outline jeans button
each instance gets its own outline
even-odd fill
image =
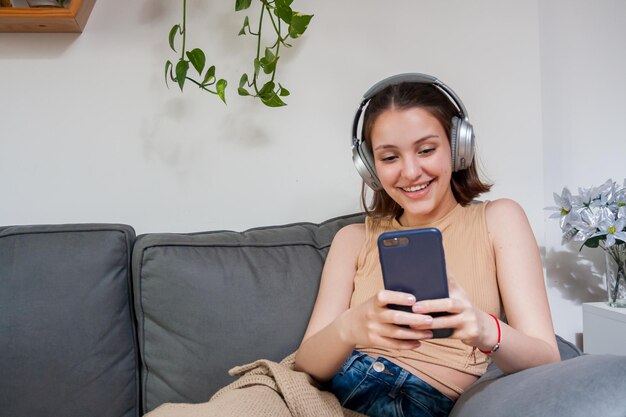
[[[378,372],[383,372],[385,369],[385,367],[383,363],[379,362],[375,362],[373,365],[373,369]]]

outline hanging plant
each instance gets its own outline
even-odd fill
[[[237,91],[239,95],[257,98],[264,104],[270,107],[277,107],[287,105],[282,99],[291,93],[275,79],[282,47],[292,47],[288,40],[300,37],[306,30],[313,16],[294,11],[291,6],[293,0],[258,0],[261,4],[257,27],[253,28],[250,23],[250,18],[246,15],[239,36],[249,35],[257,37],[256,50],[252,71],[241,75]],[[169,34],[169,45],[174,52],[178,52],[175,45],[177,38],[181,37],[180,57],[175,65],[168,59],[165,64],[165,78],[167,86],[169,80],[176,82],[182,91],[186,81],[190,81],[203,90],[216,95],[226,104],[226,88],[228,84],[226,80],[217,78],[215,65],[206,66],[206,53],[200,48],[188,50],[186,43],[187,26],[186,22],[187,2],[183,0],[183,22],[172,27]],[[250,9],[252,0],[235,0],[235,11]],[[266,25],[272,32],[267,37],[269,41],[263,37],[263,31]],[[192,68],[198,73],[197,78],[189,73]]]
[[[219,96],[222,101],[226,104],[225,93],[225,89],[227,85],[227,81],[223,79],[218,80],[215,76],[215,65],[206,68],[206,55],[202,49],[198,48],[187,50],[186,40],[187,28],[186,18],[187,6],[187,1],[183,0],[183,17],[182,24],[177,24],[172,27],[169,33],[169,44],[171,49],[176,52],[175,42],[178,35],[182,37],[180,57],[175,65],[169,60],[166,61],[165,68],[165,81],[168,86],[168,78],[177,83],[182,92],[187,80],[197,85],[200,89]],[[190,65],[198,72],[200,78],[192,78],[189,73]]]

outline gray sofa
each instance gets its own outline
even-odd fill
[[[0,417],[137,417],[165,402],[203,402],[229,381],[228,368],[260,358],[279,360],[298,347],[316,296],[320,272],[333,235],[345,224],[362,221],[362,215],[349,215],[318,224],[305,223],[259,228],[243,232],[219,231],[189,234],[147,234],[136,237],[130,225],[92,224],[0,227]],[[583,355],[571,344],[559,339],[562,362],[503,376],[495,366],[459,399],[451,415],[459,417],[572,416],[626,417],[626,357],[603,355]]]

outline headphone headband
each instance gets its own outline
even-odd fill
[[[457,108],[460,118],[454,117],[452,121],[452,128],[450,134],[452,157],[453,171],[465,169],[471,164],[474,150],[474,138],[473,129],[469,121],[467,110],[460,99],[453,90],[437,78],[427,74],[419,73],[403,73],[388,77],[376,83],[366,91],[355,115],[352,131],[352,138],[353,160],[360,175],[372,189],[377,190],[382,188],[375,171],[373,156],[362,135],[362,117],[372,97],[389,86],[405,83],[419,83],[432,85],[445,95],[452,104]]]
[[[444,83],[435,77],[427,74],[419,73],[405,73],[392,76],[380,81],[371,87],[364,95],[364,99],[371,99],[376,94],[389,86],[405,83],[417,83],[430,84],[434,86],[449,97],[450,101],[456,106],[460,114],[464,120],[468,120],[468,114],[466,109],[462,102],[455,92]]]

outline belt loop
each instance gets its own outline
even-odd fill
[[[403,369],[402,369],[398,377],[397,377],[393,387],[389,394],[390,397],[394,399],[397,397],[401,390],[402,386],[408,377],[409,376],[409,372]]]
[[[366,355],[356,350],[353,350],[351,354],[342,366],[340,370],[342,373],[349,369],[352,364],[358,359]]]

